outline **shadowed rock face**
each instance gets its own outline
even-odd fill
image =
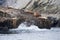
[[[0,7],[0,22],[1,26],[0,24],[0,30],[2,28],[3,30],[6,26],[8,29],[17,28],[18,28],[19,24],[21,24],[23,22],[27,22],[27,24],[29,27],[32,23],[33,24],[37,26],[39,27],[37,28],[45,28],[49,29],[53,26],[51,25],[55,26],[56,23],[57,25],[57,20],[54,19],[53,21],[53,18],[48,18],[50,17],[46,18],[41,17],[40,13],[39,15],[35,13],[34,15],[34,12],[29,12],[31,11],[28,12],[24,10],[20,9],[21,10],[17,9],[10,8],[8,7],[9,8],[4,7]],[[36,17],[36,15],[37,15],[37,16]]]

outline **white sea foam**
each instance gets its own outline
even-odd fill
[[[23,23],[19,25],[18,28],[14,29],[11,30],[22,30],[27,31],[25,30],[33,32],[34,31],[48,31],[50,29],[42,29],[38,28],[38,26],[33,25],[29,26],[25,26],[27,25]]]

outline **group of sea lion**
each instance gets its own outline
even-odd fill
[[[39,12],[33,12],[33,11],[29,11],[29,10],[23,10],[23,9],[14,9],[14,8],[9,8],[9,7],[0,7],[0,14],[4,15],[4,17],[0,15],[0,24],[1,26],[0,26],[0,30],[1,28],[4,29],[5,27],[9,29],[14,29],[14,28],[18,28],[19,25],[24,22],[27,22],[27,26],[29,23],[32,24],[33,23],[35,25],[38,26],[38,28],[47,28],[47,29],[50,29],[51,27],[56,27],[55,25],[57,25],[60,26],[59,24],[60,24],[60,19],[57,20],[52,17],[43,17]],[[5,26],[4,27],[2,27],[4,23]],[[5,15],[5,14],[7,14]],[[2,13],[1,13],[2,12]],[[9,15],[9,16],[8,16]],[[5,16],[6,16],[6,17]],[[3,21],[3,22],[2,21]],[[2,22],[2,23],[1,23]]]
[[[54,17],[48,16],[49,17],[44,17],[38,12],[27,11],[25,12],[32,13],[35,18],[36,16],[35,25],[39,27],[37,28],[45,28],[50,29],[52,27],[60,27],[60,18],[58,19]],[[27,22],[27,24],[28,24],[28,23]]]

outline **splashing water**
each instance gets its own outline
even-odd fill
[[[21,23],[17,29],[13,29],[10,31],[15,31],[16,32],[17,30],[18,34],[20,32],[29,32],[29,33],[42,31],[50,31],[47,29],[39,29],[37,26],[33,25],[29,26],[31,27],[26,26],[26,24],[22,23],[22,25]]]

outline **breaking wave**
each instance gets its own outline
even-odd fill
[[[31,27],[26,26],[23,22],[22,25],[21,23],[17,29],[11,29],[10,32],[15,33],[19,33],[17,34],[22,33],[30,33],[41,32],[49,31],[49,29],[39,29],[37,26],[33,25],[29,26]]]

